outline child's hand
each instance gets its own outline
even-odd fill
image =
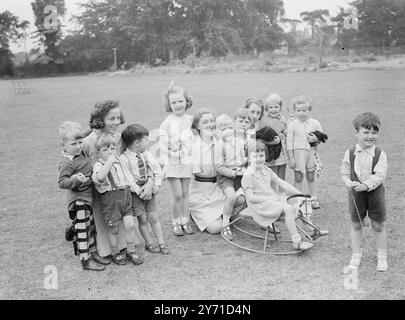
[[[77,179],[82,183],[84,183],[88,181],[90,179],[84,175],[85,174],[79,173],[77,175]]]
[[[150,182],[147,182],[141,189],[141,191],[139,195],[139,198],[143,200],[150,200],[152,198],[153,188],[154,184]]]
[[[366,191],[368,190],[368,186],[363,183],[358,183],[358,185],[354,186],[353,190],[354,189],[357,192],[361,192]]]
[[[318,139],[314,134],[310,133],[312,134],[308,134],[307,137],[307,141],[310,143],[314,143],[318,142]]]
[[[156,185],[156,183],[153,187],[152,192],[153,194],[157,194],[159,191],[161,186],[160,185]]]
[[[289,166],[291,169],[295,169],[295,160],[293,159],[291,159],[287,162],[289,162]]]
[[[245,168],[241,167],[237,167],[239,168],[236,168],[235,175],[238,176],[243,176],[245,172]]]
[[[107,162],[108,164],[113,165],[115,163],[119,163],[118,159],[117,158],[114,154],[112,154],[108,157]]]
[[[359,185],[360,183],[357,181],[347,181],[349,182],[345,183],[345,185],[347,189],[351,189]]]

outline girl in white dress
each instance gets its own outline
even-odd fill
[[[217,155],[215,153],[218,145],[218,141],[215,135],[216,123],[215,115],[209,109],[201,109],[194,114],[192,122],[192,129],[195,134],[192,146],[193,166],[193,177],[190,184],[190,209],[191,215],[200,230],[215,234],[219,233],[223,225],[222,220],[222,215],[224,210],[225,196],[222,190],[218,185],[216,178],[217,174],[215,165]],[[239,207],[244,203],[243,197],[235,202],[234,208]]]
[[[192,164],[191,149],[193,137],[191,126],[192,116],[185,113],[192,105],[192,99],[183,88],[173,86],[171,82],[168,89],[164,91],[163,102],[166,112],[170,113],[160,126],[159,131],[160,162],[163,167],[163,172],[169,183],[172,193],[172,212],[173,234],[177,236],[182,236],[185,234],[193,234],[194,230],[189,223],[189,189],[190,179],[192,175]]]

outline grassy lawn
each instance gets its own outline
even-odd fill
[[[0,81],[0,93],[7,99],[1,105],[0,121],[1,135],[0,146],[2,181],[0,223],[0,299],[405,299],[404,221],[403,217],[405,180],[403,165],[405,150],[401,135],[405,113],[405,70],[366,70],[344,72],[279,74],[261,73],[196,74],[176,75],[86,76],[25,80],[31,91],[30,95],[12,96],[7,94],[11,81]],[[139,266],[128,265],[121,267],[110,265],[101,273],[83,271],[68,242],[64,238],[64,228],[69,222],[64,203],[64,191],[57,188],[57,168],[60,152],[57,130],[63,120],[76,120],[86,128],[90,112],[97,100],[109,98],[119,99],[126,118],[126,124],[140,123],[151,129],[157,128],[166,116],[161,101],[162,92],[171,80],[188,89],[194,101],[191,113],[202,107],[212,108],[217,114],[224,113],[232,114],[250,96],[263,96],[271,92],[278,92],[288,105],[294,96],[305,93],[314,97],[313,117],[319,120],[330,138],[320,149],[320,154],[326,168],[318,184],[321,207],[313,217],[316,223],[330,230],[330,236],[318,240],[312,250],[297,256],[274,256],[250,253],[228,245],[219,235],[215,236],[200,232],[192,236],[176,238],[171,234],[170,191],[166,182],[158,198],[163,230],[172,253],[168,256],[147,254],[144,264]],[[388,155],[389,169],[385,184],[386,189],[388,216],[389,270],[385,273],[376,272],[375,243],[371,228],[364,229],[372,248],[363,242],[364,256],[357,290],[345,290],[342,269],[349,261],[351,253],[347,197],[339,172],[341,160],[346,149],[355,143],[351,121],[358,113],[366,111],[376,112],[381,118],[382,128],[379,142]],[[48,265],[55,265],[58,271],[58,290],[44,290],[44,267]],[[288,171],[287,180],[292,183],[292,174]]]

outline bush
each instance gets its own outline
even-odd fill
[[[319,64],[319,68],[322,68],[320,69],[328,67],[328,63],[324,61],[321,61]]]
[[[370,53],[370,54],[364,57],[363,59],[368,62],[372,62],[377,60],[377,59],[373,53]]]

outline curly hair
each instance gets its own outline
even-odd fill
[[[94,108],[92,112],[91,113],[90,118],[89,125],[91,129],[103,129],[105,126],[104,120],[107,115],[112,109],[119,108],[119,102],[116,100],[104,100],[96,103]],[[120,114],[121,124],[125,123],[124,115],[123,114],[121,110],[120,109]]]
[[[261,114],[259,120],[263,117],[264,111],[264,104],[262,100],[258,98],[252,97],[251,97],[247,99],[245,103],[245,108],[248,109],[249,109],[250,105],[255,104],[261,108]]]
[[[200,134],[199,131],[198,126],[199,122],[203,115],[208,114],[212,114],[214,118],[215,121],[216,119],[215,115],[213,111],[209,109],[198,109],[194,114],[192,120],[191,128],[194,134]]]
[[[181,93],[184,97],[186,101],[186,110],[190,108],[193,104],[192,98],[191,97],[184,88],[179,87],[177,86],[173,86],[173,81],[165,91],[164,90],[163,97],[163,104],[166,112],[172,112],[172,110],[170,106],[169,95],[175,93]]]

